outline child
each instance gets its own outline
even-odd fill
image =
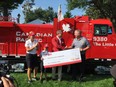
[[[40,77],[40,81],[42,81],[43,72],[45,75],[45,79],[47,80],[46,68],[45,70],[43,64],[43,60],[42,56],[48,55],[48,44],[46,43],[43,48],[43,50],[40,54],[41,61],[40,64],[40,72],[41,70]]]

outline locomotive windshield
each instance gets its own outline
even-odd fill
[[[94,26],[94,35],[99,35],[97,36],[101,35],[104,36],[105,35],[113,33],[112,32],[111,26],[110,28],[108,25],[96,24]]]

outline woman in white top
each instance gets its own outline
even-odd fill
[[[29,37],[28,35],[29,39],[25,42],[26,54],[26,61],[28,69],[27,71],[28,79],[28,83],[31,83],[33,79],[34,80],[37,80],[36,77],[38,69],[38,61],[37,56],[38,44],[38,40],[35,39],[35,33],[32,31],[29,32]],[[33,68],[34,76],[35,77],[31,78],[31,71]]]

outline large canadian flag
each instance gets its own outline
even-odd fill
[[[62,5],[59,5],[58,10],[58,22],[64,19],[64,17],[62,13],[61,6]]]

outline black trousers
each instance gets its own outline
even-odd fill
[[[46,70],[43,65],[43,61],[41,59],[40,64],[40,72],[45,73],[46,73]]]
[[[37,54],[26,54],[26,59],[27,67],[33,69],[37,67],[38,67],[38,63]]]
[[[81,53],[81,57],[82,61],[81,63],[72,64],[71,66],[72,74],[72,79],[76,79],[77,75],[77,74],[80,70],[80,76],[81,78],[84,74],[85,70],[85,66],[86,60],[85,53]]]

